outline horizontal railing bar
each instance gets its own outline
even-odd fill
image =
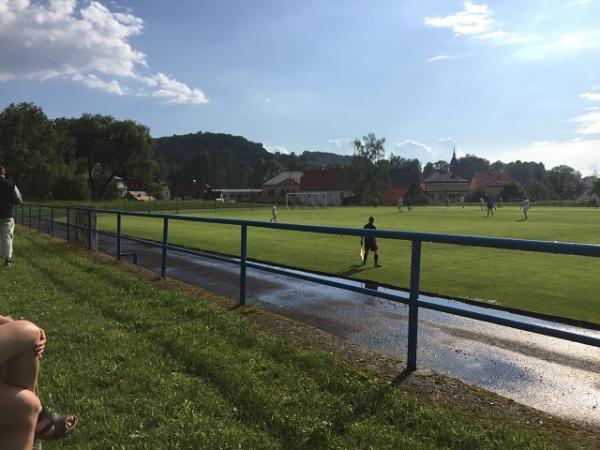
[[[84,210],[91,209],[97,212],[107,214],[118,214],[135,217],[168,218],[173,220],[221,224],[276,229],[282,230],[353,236],[370,236],[382,238],[416,241],[445,244],[503,249],[595,257],[600,257],[600,245],[505,238],[481,236],[472,236],[419,232],[383,230],[366,230],[362,228],[352,228],[282,223],[273,223],[266,221],[255,221],[235,219],[202,217],[179,215],[155,214],[144,212],[128,212],[90,208],[79,208]]]
[[[485,322],[492,323],[535,333],[567,340],[597,347],[600,347],[600,338],[578,334],[558,329],[523,322],[516,320],[504,318],[483,313],[467,310],[445,305],[441,305],[436,303],[424,300],[418,300],[419,307],[421,307],[460,316]],[[531,316],[524,315],[526,318]]]
[[[247,261],[246,265],[252,268],[265,271],[276,274],[304,280],[360,293],[393,301],[406,304],[408,301],[408,297],[386,293],[367,288],[363,288],[359,286],[354,286],[343,283],[325,279],[306,273],[291,271],[284,269],[280,269],[275,267],[249,261]]]

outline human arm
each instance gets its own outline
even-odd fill
[[[23,200],[22,195],[17,186],[15,184],[14,193],[14,197],[15,203],[19,203],[17,204],[23,203]]]

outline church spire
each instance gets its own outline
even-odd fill
[[[454,173],[457,165],[456,151],[456,147],[454,144],[453,155],[449,165],[449,172],[450,172]]]

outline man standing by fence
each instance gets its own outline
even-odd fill
[[[22,202],[22,197],[20,192],[14,183],[6,179],[6,171],[4,167],[0,165],[0,258],[4,258],[4,266],[9,267],[12,265],[13,239],[15,223],[14,222],[14,205]]]

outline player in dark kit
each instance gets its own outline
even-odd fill
[[[369,251],[373,251],[374,257],[374,263],[375,267],[381,267],[378,263],[379,256],[378,255],[378,248],[377,243],[375,237],[367,236],[361,236],[361,249],[364,241],[364,246],[363,265],[366,264],[367,259]],[[377,229],[374,225],[374,219],[371,215],[367,224],[362,228],[367,229]]]

